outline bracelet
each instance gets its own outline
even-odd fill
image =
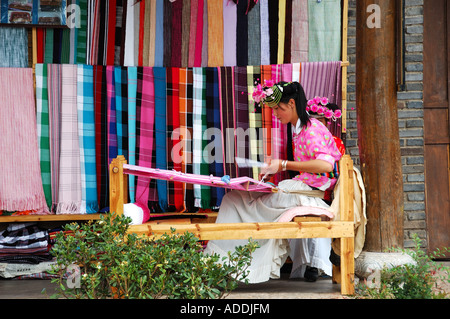
[[[286,171],[287,162],[289,161],[285,160],[282,162],[282,171]]]

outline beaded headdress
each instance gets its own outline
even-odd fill
[[[264,80],[264,86],[258,84],[254,89],[252,95],[253,100],[260,106],[265,104],[272,108],[276,106],[280,102],[283,92],[284,86],[288,85],[289,83],[283,85],[277,84],[272,80]]]

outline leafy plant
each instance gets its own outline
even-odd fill
[[[247,282],[248,270],[251,260],[251,255],[259,245],[250,240],[247,245],[238,247],[221,260],[218,254],[210,255],[205,254],[198,240],[192,233],[178,234],[165,234],[157,240],[127,232],[130,219],[123,216],[113,218],[111,214],[104,214],[99,221],[82,224],[73,223],[65,225],[64,232],[57,233],[55,246],[51,250],[56,259],[57,266],[51,271],[59,276],[52,281],[57,284],[57,293],[51,297],[82,298],[134,298],[138,299],[147,298],[222,298],[235,289],[240,281]],[[68,272],[69,269],[80,270],[76,273]],[[72,279],[76,284],[68,284]]]
[[[450,275],[449,268],[442,265],[442,263],[438,263],[434,260],[444,257],[449,248],[439,249],[427,255],[421,247],[421,240],[415,233],[413,237],[415,244],[415,249],[390,249],[396,251],[400,251],[411,256],[416,264],[409,264],[382,269],[378,285],[370,286],[363,284],[359,286],[359,297],[378,299],[439,299],[448,298],[448,293],[441,287],[441,283],[450,283]]]

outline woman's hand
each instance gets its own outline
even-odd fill
[[[281,171],[281,168],[282,160],[274,159],[268,163],[268,165],[262,168],[259,177],[260,181],[265,175],[267,177],[263,178],[267,181],[268,180],[274,175],[280,171]]]

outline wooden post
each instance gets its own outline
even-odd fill
[[[123,164],[126,164],[127,162],[124,156],[120,155],[118,157],[112,160],[109,168],[110,180],[109,186],[110,196],[110,212],[116,215],[122,215],[124,208],[123,204],[127,203],[127,177],[123,173]]]
[[[403,187],[397,107],[396,72],[396,29],[395,25],[396,9],[396,1],[386,0],[357,0],[356,5],[357,10],[356,39],[356,98],[358,121],[358,135],[362,175],[366,189],[367,201],[367,215],[368,219],[365,251],[381,252],[388,248],[395,247],[403,247]]]

